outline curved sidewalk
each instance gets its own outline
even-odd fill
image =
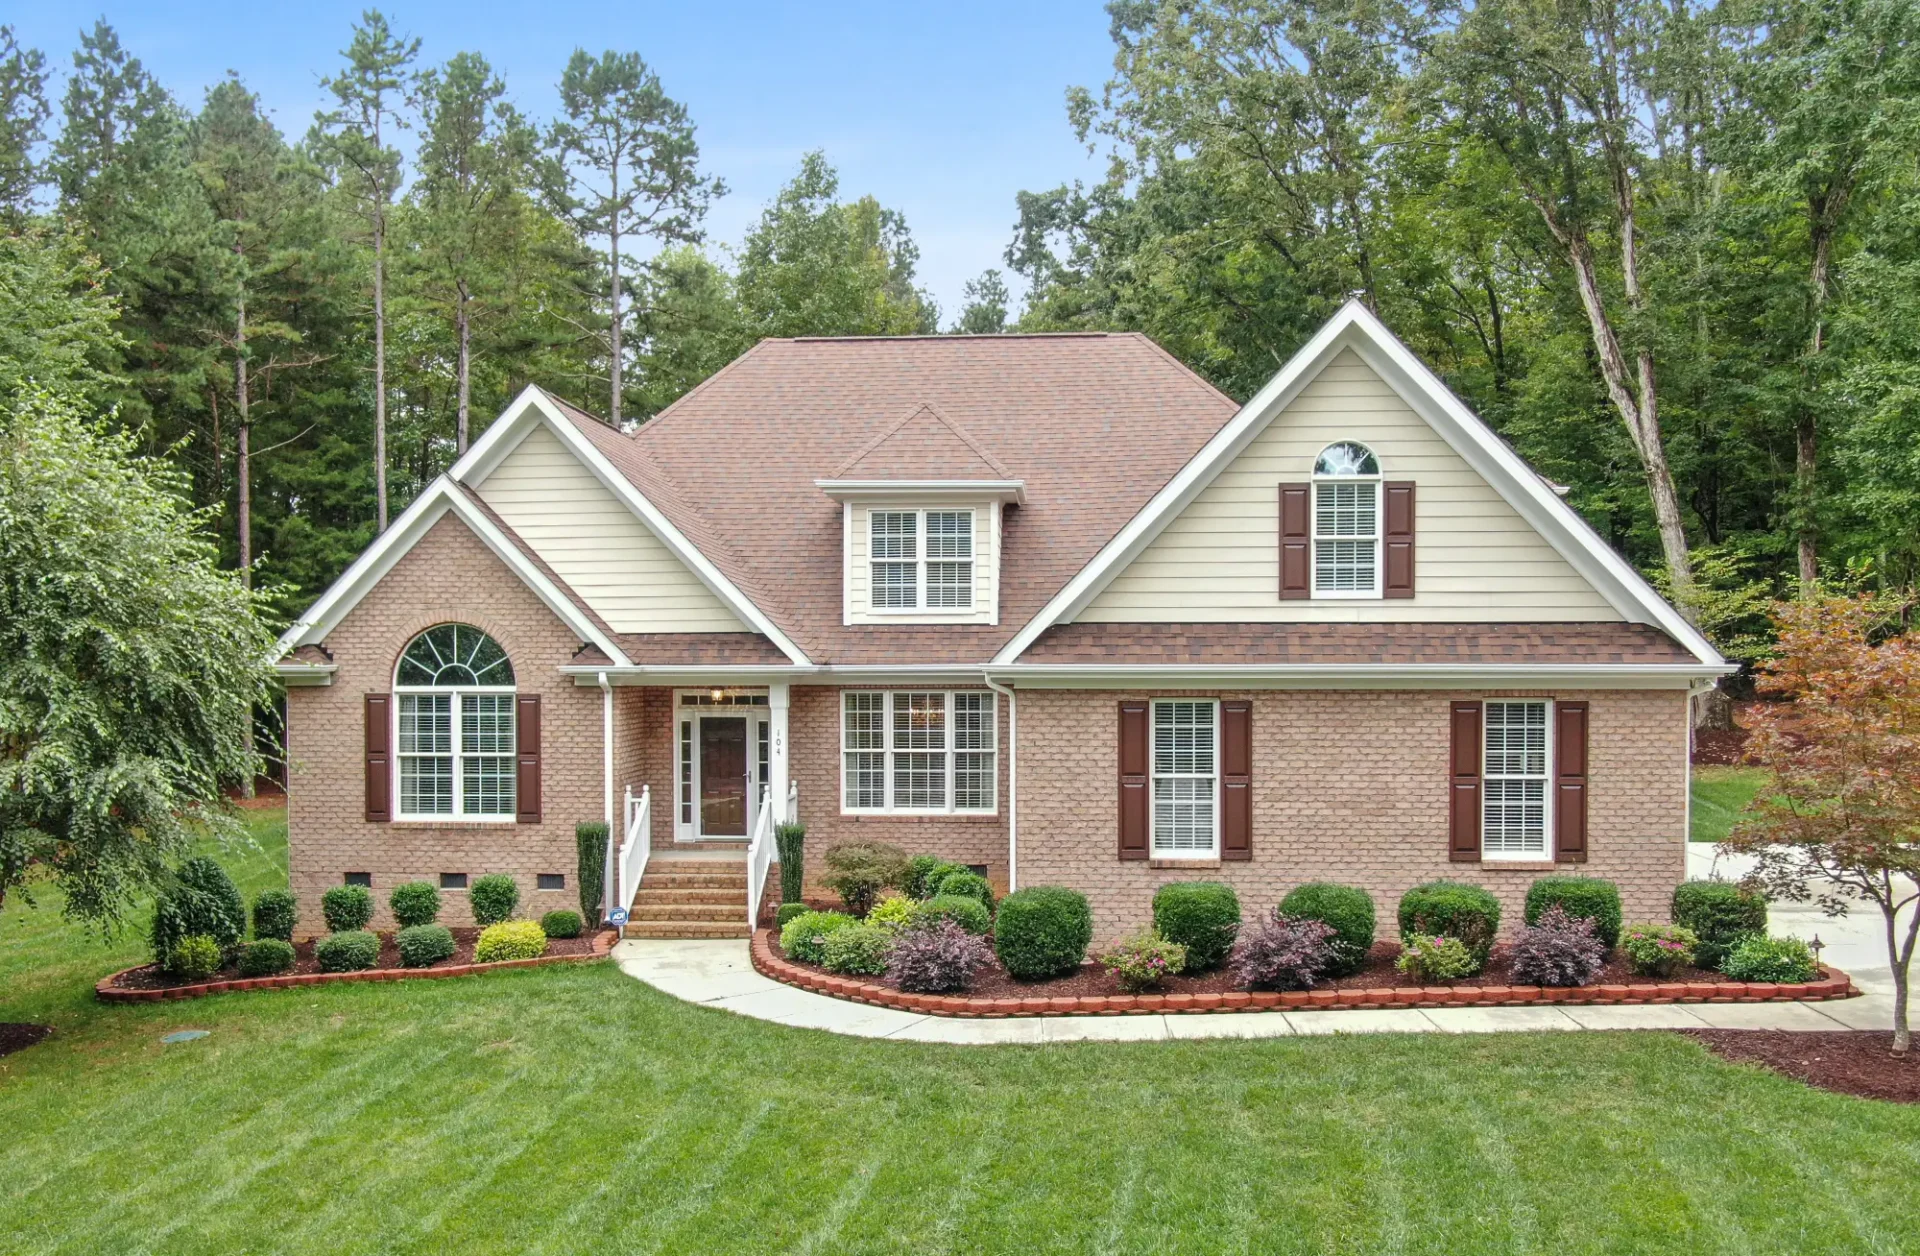
[[[1470,1032],[1710,1028],[1802,1030],[1882,1029],[1891,1025],[1891,996],[1874,986],[1862,997],[1819,1004],[1707,1004],[1632,1006],[1543,1006],[1500,1008],[1371,1009],[969,1019],[918,1014],[845,1001],[794,988],[766,978],[751,967],[746,940],[635,940],[618,942],[612,954],[623,972],[678,998],[777,1023],[862,1037],[965,1044],[1277,1037],[1304,1034],[1387,1032]]]

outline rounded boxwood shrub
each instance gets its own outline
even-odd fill
[[[1671,903],[1671,915],[1674,924],[1690,929],[1698,939],[1695,962],[1703,968],[1721,969],[1730,950],[1747,935],[1766,934],[1768,918],[1767,898],[1761,893],[1731,882],[1705,880],[1685,882],[1675,888]]]
[[[1750,934],[1738,942],[1726,956],[1722,971],[1733,980],[1752,982],[1801,983],[1814,980],[1820,973],[1809,946],[1801,939],[1790,937],[1774,938],[1759,934]]]
[[[280,974],[292,970],[296,961],[296,952],[290,942],[274,937],[266,937],[257,940],[247,946],[241,956],[238,967],[239,975],[244,978],[255,978]]]
[[[495,923],[482,930],[475,948],[475,961],[483,963],[536,958],[544,954],[547,948],[547,936],[536,921],[521,920]]]
[[[322,913],[329,932],[336,934],[363,930],[373,916],[374,902],[370,889],[357,885],[340,885],[329,889],[322,895]]]
[[[812,910],[807,904],[802,901],[796,900],[782,903],[777,910],[775,918],[776,928],[783,930],[790,921]]]
[[[254,900],[252,911],[254,936],[260,939],[274,939],[291,943],[298,920],[297,900],[293,894],[284,889],[270,889],[261,892]]]
[[[969,870],[962,870],[947,873],[938,883],[934,897],[967,897],[977,900],[991,913],[995,904],[990,885],[986,878]]]
[[[919,856],[909,861],[906,889],[915,897],[924,900],[939,896],[941,883],[950,875],[970,871],[965,866],[932,856]]]
[[[1484,966],[1497,933],[1501,916],[1500,904],[1493,894],[1481,887],[1438,879],[1415,887],[1402,896],[1397,911],[1399,930],[1403,939],[1410,940],[1416,935],[1451,938],[1459,940],[1474,958],[1474,973]]]
[[[326,972],[343,972],[368,970],[377,966],[381,944],[374,933],[362,930],[350,930],[331,934],[316,944],[314,954],[320,969]]]
[[[165,967],[168,973],[181,980],[200,981],[213,975],[222,966],[223,948],[215,938],[204,934],[194,934],[180,938],[169,952]]]
[[[790,920],[781,930],[780,943],[784,954],[795,961],[819,964],[822,959],[822,948],[829,934],[857,923],[854,918],[843,913],[807,911]]]
[[[886,971],[887,956],[894,936],[891,931],[869,923],[858,922],[829,933],[821,947],[821,965],[831,972],[849,975],[878,976]]]
[[[992,918],[985,907],[975,898],[961,896],[939,896],[916,905],[911,923],[916,928],[949,919],[974,936],[985,936],[992,928]]]
[[[566,909],[558,909],[546,913],[541,917],[540,926],[545,935],[549,938],[571,939],[580,937],[584,930],[584,921],[577,911]]]
[[[1091,909],[1084,894],[1063,887],[1039,886],[1016,891],[1001,902],[995,925],[995,950],[1002,964],[1014,978],[1035,980],[1075,971],[1083,961],[1093,933]]]
[[[1235,892],[1225,884],[1214,882],[1171,882],[1160,887],[1152,899],[1153,927],[1164,939],[1185,948],[1185,972],[1202,972],[1214,968],[1228,955],[1241,924],[1240,906]]]
[[[520,895],[516,882],[508,874],[489,874],[476,879],[468,890],[472,914],[476,923],[484,927],[507,921],[511,918],[519,903]]]
[[[247,922],[245,904],[229,876],[217,862],[207,857],[194,857],[183,862],[155,903],[151,932],[154,959],[166,966],[175,948],[182,939],[191,936],[211,937],[222,951],[238,944],[245,936]]]
[[[1323,882],[1304,884],[1289,892],[1279,904],[1278,913],[1291,919],[1320,921],[1334,930],[1330,943],[1334,958],[1323,975],[1333,977],[1353,975],[1364,967],[1375,938],[1376,914],[1372,899],[1365,890],[1355,887]]]
[[[431,924],[436,921],[441,907],[441,897],[438,889],[428,882],[414,881],[400,884],[390,893],[389,906],[396,924],[403,929],[411,927]]]
[[[1547,876],[1537,880],[1530,886],[1525,900],[1523,918],[1527,926],[1537,925],[1550,907],[1558,904],[1569,918],[1592,920],[1595,926],[1594,935],[1609,951],[1617,945],[1623,920],[1619,889],[1614,882],[1600,878],[1580,876]]]
[[[453,956],[457,948],[452,933],[445,926],[429,923],[402,928],[397,934],[395,940],[403,966],[411,968],[424,967]]]

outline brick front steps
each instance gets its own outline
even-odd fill
[[[1597,1004],[1748,1003],[1832,1000],[1859,995],[1846,973],[1827,967],[1823,980],[1802,984],[1678,982],[1655,986],[1599,985],[1581,988],[1505,987],[1419,987],[1165,995],[1150,994],[987,999],[961,995],[915,995],[873,982],[835,976],[791,963],[773,952],[771,931],[760,930],[753,937],[751,957],[754,968],[771,979],[824,995],[916,1013],[973,1018],[1262,1011],[1308,1009],[1524,1006],[1534,1004]]]
[[[143,989],[118,989],[111,984],[124,974],[147,966],[141,965],[109,975],[96,983],[96,998],[109,1003],[155,1002],[196,998],[219,993],[315,985],[347,981],[387,981],[424,978],[443,978],[473,975],[495,970],[602,959],[609,954],[617,939],[614,931],[604,930],[594,936],[591,952],[583,954],[541,956],[536,958],[425,968],[372,969],[352,972],[292,974],[246,979],[231,979],[184,986]]]

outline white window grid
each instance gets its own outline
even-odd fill
[[[1204,858],[1217,856],[1219,849],[1219,710],[1217,701],[1206,699],[1156,699],[1152,705],[1151,775],[1153,795],[1151,846],[1155,858]]]
[[[395,733],[398,818],[428,820],[455,818],[501,819],[516,816],[516,743],[515,688],[490,686],[459,688],[395,687]]]
[[[1552,767],[1551,703],[1544,700],[1488,700],[1483,707],[1482,813],[1482,856],[1487,859],[1541,860],[1551,857],[1550,779]]]
[[[997,775],[996,706],[991,692],[847,690],[842,695],[843,813],[993,813],[996,808]]]
[[[869,516],[870,607],[880,611],[969,610],[974,607],[974,512],[970,509],[928,510],[873,510]]]
[[[1375,457],[1363,446],[1344,442],[1325,451],[1316,462],[1312,480],[1311,540],[1313,597],[1325,598],[1365,598],[1382,596],[1381,477]],[[1345,456],[1334,461],[1341,470],[1373,470],[1374,474],[1327,474],[1327,459],[1336,452]]]

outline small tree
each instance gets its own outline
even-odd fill
[[[1777,607],[1778,655],[1761,669],[1759,692],[1775,701],[1755,715],[1749,753],[1767,768],[1772,778],[1723,847],[1758,857],[1752,879],[1778,898],[1816,901],[1832,916],[1844,915],[1858,895],[1881,909],[1895,990],[1893,1053],[1902,1056],[1908,1049],[1909,970],[1920,928],[1920,845],[1920,641],[1912,632],[1889,633],[1889,606],[1871,597],[1823,596]]]

